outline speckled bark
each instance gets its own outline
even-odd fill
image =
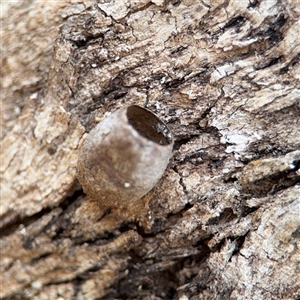
[[[165,0],[53,1],[2,2],[1,93],[2,126],[1,147],[1,268],[0,299],[279,299],[300,300],[300,64],[300,5],[298,0],[218,1],[201,0],[169,1]],[[165,175],[153,190],[141,200],[124,208],[99,207],[96,202],[87,201],[76,178],[78,150],[85,136],[106,114],[125,105],[136,104],[149,108],[168,124],[175,136],[174,154]]]

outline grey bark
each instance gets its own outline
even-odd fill
[[[128,0],[118,1],[32,1],[2,2],[1,92],[2,96],[1,175],[1,266],[0,299],[292,299],[300,299],[300,112],[300,4],[295,0],[279,1],[207,1]],[[132,205],[111,209],[86,200],[76,177],[78,151],[85,136],[106,114],[128,104],[137,104],[149,108],[168,124],[175,136],[173,157],[163,178],[151,192]]]

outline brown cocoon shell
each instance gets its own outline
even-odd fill
[[[148,110],[136,105],[124,107],[109,115],[90,132],[80,151],[77,169],[77,176],[85,192],[90,198],[99,202],[99,204],[107,206],[124,206],[143,197],[146,193],[150,191],[161,177],[165,170],[172,152],[173,142],[173,138],[169,129],[158,117]]]

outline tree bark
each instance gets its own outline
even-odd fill
[[[2,80],[1,191],[1,266],[0,299],[277,299],[300,300],[300,79],[300,4],[296,0],[202,1],[179,0],[41,1],[3,2],[1,65]],[[126,207],[108,208],[87,200],[76,177],[76,167],[79,149],[87,133],[110,112],[130,103],[149,108],[168,124],[175,137],[173,156],[163,177],[151,192],[133,204]]]

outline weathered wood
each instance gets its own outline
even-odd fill
[[[127,0],[119,1],[40,1],[3,2],[1,62],[2,129],[1,142],[1,266],[0,299],[282,299],[300,299],[300,170],[300,3],[294,0],[208,1]],[[141,200],[126,207],[111,209],[86,200],[76,177],[78,150],[85,136],[106,114],[127,104],[137,104],[149,108],[168,124],[175,136],[174,155],[164,176],[155,188]]]

